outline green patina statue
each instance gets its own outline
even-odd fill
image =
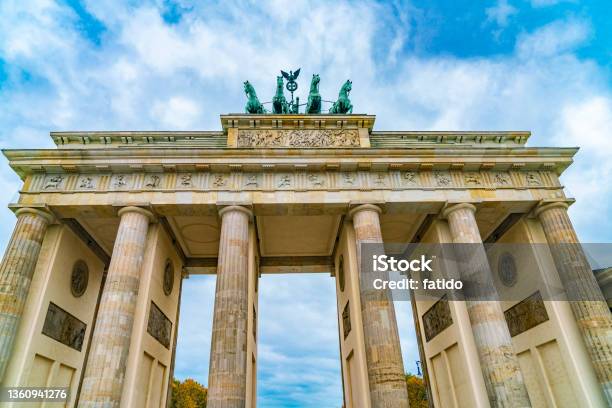
[[[247,103],[245,107],[245,112],[252,114],[262,114],[267,112],[263,107],[257,96],[254,87],[247,80],[244,84],[244,90],[246,94],[248,99]]]
[[[286,114],[291,113],[289,104],[287,100],[284,95],[284,91],[283,87],[284,85],[283,76],[277,76],[277,84],[276,93],[272,101],[272,105],[273,109],[272,110],[274,114]]]
[[[298,114],[300,109],[299,97],[294,98],[294,92],[299,88],[296,80],[300,72],[298,68],[295,72],[291,71],[288,73],[281,71],[282,76],[277,76],[277,80],[276,93],[271,102],[265,102],[265,104],[272,103],[272,114]],[[307,103],[306,104],[305,114],[320,114],[322,110],[322,102],[331,103],[331,101],[323,101],[319,91],[320,76],[317,74],[313,74]],[[352,114],[353,107],[349,98],[349,94],[352,88],[352,82],[348,79],[340,89],[339,96],[337,100],[329,110],[329,114]],[[245,112],[249,114],[263,114],[268,113],[258,98],[254,88],[248,80],[244,84],[244,90],[247,96],[247,102],[245,108]],[[287,80],[286,88],[291,92],[291,102],[286,99],[283,88],[284,82],[283,77]]]
[[[314,74],[311,82],[310,91],[307,104],[305,113],[310,114],[321,114],[321,96],[319,93],[319,86],[320,78],[318,74]]]
[[[348,96],[352,88],[352,82],[348,79],[341,88],[339,94],[338,100],[332,106],[329,111],[330,114],[341,114],[352,113],[353,107]]]

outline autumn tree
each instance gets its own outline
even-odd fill
[[[205,408],[207,399],[207,388],[192,379],[187,379],[181,383],[179,380],[174,379],[172,383],[172,391],[170,408]]]
[[[411,408],[428,408],[427,394],[425,385],[423,379],[414,375],[410,374],[406,374],[406,380],[408,392],[409,399],[409,403]]]

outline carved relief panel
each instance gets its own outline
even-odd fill
[[[504,312],[505,319],[506,319],[511,336],[513,337],[526,331],[550,319],[549,318],[540,292],[538,291],[515,305]]]
[[[153,301],[150,305],[149,317],[147,327],[147,332],[161,344],[168,349],[170,347],[172,327],[172,323],[169,319]]]
[[[305,169],[297,170],[233,172],[183,172],[171,174],[161,173],[140,173],[101,175],[92,174],[60,175],[40,175],[34,176],[32,183],[26,187],[26,191],[49,193],[61,191],[89,192],[98,191],[178,191],[182,190],[205,191],[266,191],[289,190],[297,191],[318,190],[391,190],[422,189],[523,189],[527,188],[560,189],[560,184],[551,172],[507,172],[497,171],[487,172],[437,171],[413,171],[312,171]]]
[[[347,302],[342,312],[343,332],[344,339],[346,339],[349,334],[350,334],[351,330],[351,322],[350,309],[349,302]]]
[[[237,147],[315,147],[319,148],[348,147],[360,147],[358,129],[303,129],[281,130],[272,129],[262,130],[242,130],[241,128],[238,132]]]
[[[426,341],[429,341],[438,335],[445,329],[452,325],[453,322],[448,301],[445,295],[440,299],[428,310],[424,314],[422,318]]]
[[[78,351],[81,351],[85,336],[86,328],[86,324],[60,307],[53,303],[50,303],[46,315],[42,331],[43,334],[65,345]]]

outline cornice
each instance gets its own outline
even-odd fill
[[[496,145],[517,146],[524,146],[532,133],[528,131],[372,131],[370,134],[370,142],[373,147],[392,147],[405,148],[415,144],[424,145],[422,144],[467,145],[484,145],[496,147]]]
[[[223,148],[228,147],[228,140],[227,129],[219,131],[85,131],[51,132],[50,136],[58,147],[63,149],[78,148],[134,148],[146,148],[160,145],[161,146]],[[497,131],[493,132],[485,131],[369,131],[369,136],[372,146],[376,148],[407,148],[413,145],[461,145],[486,147],[509,146],[523,146],[530,137],[530,132],[520,131]],[[240,130],[263,129],[293,129],[289,126],[275,127],[266,127],[260,126],[243,128]],[[330,131],[340,129],[350,129],[339,126],[327,126],[323,129]]]
[[[41,150],[21,149],[6,149],[2,151],[9,160],[11,166],[21,177],[36,173],[113,172],[149,171],[166,172],[199,170],[206,171],[224,171],[315,170],[363,170],[374,171],[397,170],[463,170],[467,171],[482,170],[539,170],[552,171],[559,175],[570,165],[577,148],[476,148],[463,146],[433,148],[417,147],[406,149],[377,149],[369,148],[347,149],[322,149],[318,148],[302,149],[250,149],[228,148],[223,149],[179,148],[87,149],[45,149]]]
[[[364,128],[372,131],[375,120],[375,115],[359,114],[338,115],[330,114],[256,114],[233,113],[220,115],[221,124],[224,132],[231,128],[250,129],[315,129]]]
[[[378,156],[397,157],[483,156],[518,157],[553,157],[572,158],[579,149],[575,147],[498,147],[448,146],[420,146],[416,145],[409,148],[382,149],[378,148],[286,148],[282,149],[274,148],[219,148],[215,149],[183,146],[151,146],[144,148],[138,148],[106,149],[102,148],[82,149],[2,149],[3,154],[10,160],[19,159],[90,159],[98,157],[109,158],[140,157],[154,158],[159,157],[227,157],[246,158],[250,157],[260,159],[275,157],[348,157],[353,158]]]

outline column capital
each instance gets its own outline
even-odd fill
[[[151,222],[155,221],[155,217],[153,213],[150,211],[140,207],[134,206],[128,206],[121,208],[118,212],[118,216],[120,217],[124,214],[132,212],[135,212],[145,216],[149,219],[150,223]]]
[[[23,207],[15,210],[15,215],[18,217],[23,214],[33,214],[38,216],[46,220],[49,224],[55,221],[55,216],[49,211],[43,208],[39,209],[30,207]]]
[[[246,214],[249,218],[249,220],[253,220],[253,212],[249,209],[243,206],[239,205],[229,205],[219,209],[218,213],[221,218],[222,218],[224,214],[235,211],[242,212]]]
[[[354,215],[355,214],[362,211],[374,211],[381,215],[382,211],[382,210],[378,205],[374,204],[361,204],[351,209],[348,213],[348,219],[352,219]]]
[[[534,210],[534,213],[533,213],[535,217],[539,217],[542,213],[548,210],[555,208],[562,208],[567,210],[569,208],[569,204],[568,202],[559,200],[560,201],[542,201],[538,204]]]
[[[473,204],[469,203],[459,203],[455,204],[452,204],[444,208],[441,213],[441,217],[445,219],[447,218],[449,214],[457,210],[462,209],[468,209],[475,213],[477,209],[476,208]]]

